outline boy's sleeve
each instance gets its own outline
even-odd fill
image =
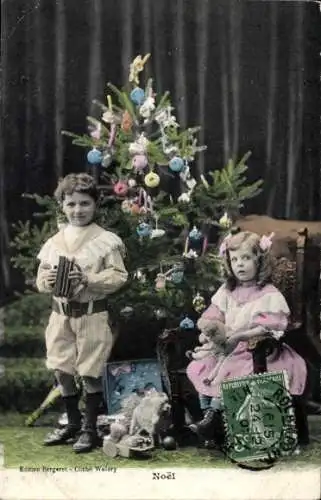
[[[51,269],[51,265],[47,263],[49,259],[50,243],[49,239],[43,246],[37,256],[37,258],[40,262],[37,273],[36,282],[36,287],[40,293],[52,293],[52,287],[47,283],[46,278],[47,271]]]
[[[97,266],[97,271],[86,272],[87,282],[86,286],[89,292],[98,293],[112,294],[122,287],[127,282],[128,274],[124,264],[125,247],[119,238],[117,244],[112,246],[105,258],[101,258],[100,262]]]

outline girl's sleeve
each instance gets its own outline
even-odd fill
[[[263,296],[258,302],[258,310],[253,314],[252,326],[261,326],[270,333],[277,339],[282,337],[287,327],[290,313],[288,305],[284,297],[279,290],[275,289],[275,290]]]
[[[227,310],[227,291],[225,285],[222,285],[212,297],[210,306],[205,310],[199,319],[197,325],[200,330],[204,329],[204,327],[211,324],[215,320],[220,322],[225,323],[225,314]]]

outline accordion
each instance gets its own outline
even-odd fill
[[[53,292],[53,295],[57,297],[63,297],[68,298],[70,294],[71,290],[71,281],[69,278],[69,274],[74,268],[74,262],[65,257],[60,256],[57,271],[57,276]]]

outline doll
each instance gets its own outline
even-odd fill
[[[47,368],[53,371],[60,387],[68,418],[68,425],[62,429],[56,429],[46,437],[44,444],[49,446],[65,443],[78,438],[72,449],[77,453],[89,451],[99,444],[96,427],[97,418],[102,399],[102,371],[111,351],[115,337],[112,327],[108,310],[108,295],[114,293],[125,284],[128,275],[123,262],[125,251],[123,243],[119,237],[94,223],[98,191],[94,179],[86,174],[70,174],[60,181],[55,192],[55,196],[68,222],[52,237],[47,240],[37,256],[40,261],[36,282],[39,292],[53,294],[52,311],[46,331]],[[68,276],[70,288],[68,297],[55,296],[55,285],[57,278],[57,268],[62,256],[74,262]],[[76,375],[82,378],[85,394],[85,418],[81,427],[81,414],[79,410],[79,396],[75,380]]]
[[[221,245],[220,252],[224,265],[226,281],[212,297],[211,304],[198,320],[198,326],[201,330],[207,327],[213,322],[222,321],[225,327],[227,354],[224,358],[216,359],[212,356],[211,362],[204,367],[202,361],[193,360],[187,367],[187,375],[199,393],[212,397],[210,407],[205,413],[203,420],[194,425],[194,430],[201,435],[206,434],[217,419],[217,413],[220,409],[220,384],[224,381],[253,374],[252,355],[248,348],[248,342],[261,338],[272,337],[280,341],[280,351],[277,356],[273,353],[267,357],[267,371],[286,370],[288,376],[290,393],[294,396],[302,395],[306,386],[307,370],[304,360],[290,347],[281,340],[288,323],[289,309],[284,297],[278,289],[271,284],[272,269],[270,252],[271,238],[266,236],[261,237],[251,232],[240,232],[234,235],[227,236]]]
[[[193,351],[187,351],[186,356],[193,362],[194,360],[198,361],[202,360],[203,364],[198,363],[199,374],[206,371],[207,375],[203,380],[204,384],[209,385],[212,380],[214,380],[218,367],[223,360],[225,355],[226,345],[226,334],[224,325],[220,320],[215,320],[210,323],[204,324],[203,329],[200,334],[199,337],[200,346],[196,346]],[[199,398],[201,410],[204,412],[210,407],[211,403],[212,397],[206,394],[199,393]]]

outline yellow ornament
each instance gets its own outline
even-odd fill
[[[150,172],[145,176],[144,181],[147,187],[154,188],[158,186],[160,182],[160,178],[158,174],[154,172]]]

